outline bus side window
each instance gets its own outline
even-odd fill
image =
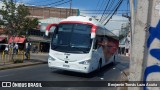
[[[97,43],[101,43],[101,39],[102,41],[101,37],[96,36],[94,44],[94,49],[97,49],[101,46]]]
[[[95,38],[94,45],[93,49],[97,49],[97,40]]]

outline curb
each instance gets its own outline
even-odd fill
[[[0,70],[12,69],[15,68],[24,67],[36,65],[42,64],[46,64],[48,62],[35,62],[37,63],[28,64],[24,65],[26,64],[23,65],[11,66],[6,67],[2,68],[0,68]]]

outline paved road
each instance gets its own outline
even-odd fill
[[[129,67],[129,61],[127,60],[122,60],[120,61],[119,61],[115,64],[110,64],[105,67],[99,72],[94,72],[86,75],[86,74],[72,72],[55,69],[50,70],[47,65],[48,64],[43,64],[39,65],[26,67],[13,69],[5,70],[0,71],[0,81],[118,81],[120,75],[123,74],[122,71],[127,68]],[[63,87],[65,88],[59,87],[55,87],[51,88],[24,88],[22,89],[25,90],[61,90],[116,90],[116,88],[112,87],[76,87]],[[0,88],[0,90],[11,90],[11,88]],[[22,88],[12,88],[12,90],[21,90]]]

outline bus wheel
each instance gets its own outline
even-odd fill
[[[100,58],[98,66],[97,71],[100,71],[102,66],[102,60]]]
[[[116,58],[114,54],[113,63],[114,64],[116,64]]]

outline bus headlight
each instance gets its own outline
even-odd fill
[[[90,64],[91,60],[87,60],[85,61],[79,62],[79,64],[82,64],[86,65]]]
[[[55,61],[55,59],[49,55],[48,60]]]

